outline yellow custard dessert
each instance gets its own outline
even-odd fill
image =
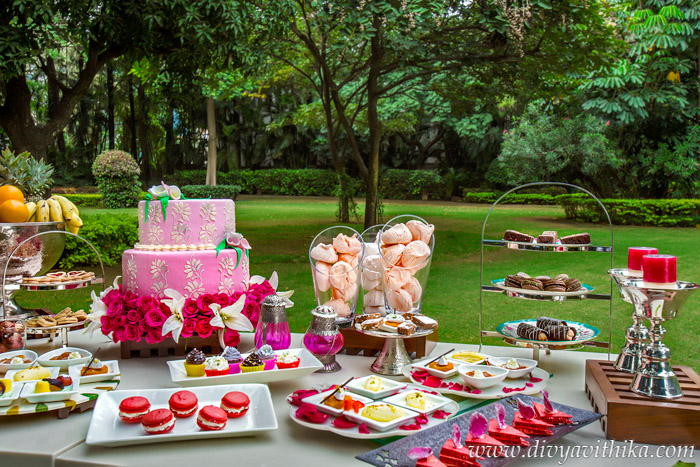
[[[48,369],[41,367],[32,367],[19,371],[14,374],[14,381],[22,381],[39,380],[52,377]]]
[[[426,408],[427,402],[426,398],[424,394],[418,392],[414,392],[407,395],[405,400],[407,405],[414,408],[421,410],[425,410]]]
[[[471,351],[461,351],[453,354],[449,357],[455,360],[463,361],[467,363],[473,363],[484,360],[484,355]]]
[[[388,422],[403,417],[405,413],[401,408],[394,406],[383,404],[376,404],[364,408],[361,413],[362,416],[378,422]]]

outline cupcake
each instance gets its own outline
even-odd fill
[[[214,356],[206,359],[205,366],[204,364],[206,376],[220,376],[229,374],[229,364],[226,359],[221,356]]]
[[[276,362],[277,368],[280,369],[296,368],[299,367],[300,361],[298,357],[294,355],[290,352],[285,352],[276,358]]]
[[[253,352],[247,356],[241,364],[240,368],[242,372],[251,372],[262,371],[264,367],[264,363],[260,358],[257,353]]]
[[[188,353],[184,364],[187,376],[196,377],[200,377],[205,375],[205,362],[206,358],[203,352],[195,348],[190,352]]]
[[[265,343],[261,348],[257,350],[257,354],[260,358],[264,364],[264,370],[270,370],[275,368],[276,355],[271,346]]]
[[[221,357],[225,358],[229,364],[229,374],[236,374],[240,373],[240,365],[242,358],[240,352],[234,347],[226,346],[224,350],[221,355]]]

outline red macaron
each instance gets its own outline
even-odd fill
[[[221,407],[226,413],[229,418],[235,418],[243,416],[248,411],[249,407],[250,401],[247,395],[241,392],[233,391],[224,395],[221,401]]]
[[[175,417],[180,418],[185,418],[194,415],[198,407],[198,400],[195,394],[189,391],[182,390],[175,393],[169,398],[169,406]]]
[[[125,423],[137,423],[141,422],[143,416],[149,412],[150,406],[150,402],[146,398],[139,396],[132,396],[134,397],[129,397],[122,400],[119,406],[119,415]]]
[[[168,409],[158,409],[151,411],[142,418],[141,422],[143,427],[148,434],[161,434],[170,432],[174,428],[175,420],[173,413]]]
[[[222,409],[213,405],[209,405],[202,408],[199,412],[197,419],[197,424],[202,430],[211,431],[220,430],[225,427],[227,420],[227,413]]]

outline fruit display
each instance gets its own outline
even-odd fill
[[[27,203],[26,207],[28,211],[28,222],[64,222],[66,230],[71,232],[77,234],[83,223],[79,215],[79,210],[72,202],[63,196],[59,195],[53,195],[48,199],[44,200],[40,200],[36,203],[32,202]],[[2,205],[0,205],[0,216],[2,213]]]

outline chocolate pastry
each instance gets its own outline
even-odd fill
[[[519,337],[529,340],[533,340],[546,341],[548,337],[546,331],[540,328],[524,322],[520,322],[518,326],[516,332]]]
[[[534,237],[533,236],[516,231],[512,230],[506,230],[506,231],[503,237],[504,241],[508,241],[525,242],[530,243],[534,241]]]
[[[552,244],[556,243],[557,239],[557,232],[555,231],[544,231],[542,234],[537,237],[537,243],[546,244]]]
[[[537,319],[536,326],[543,329],[552,326],[561,326],[565,327],[568,326],[567,322],[562,320],[546,317],[540,317]]]
[[[542,282],[536,279],[526,279],[522,281],[521,289],[522,288],[528,290],[535,290],[539,291],[543,290],[543,287]]]
[[[559,274],[553,277],[555,278],[552,279],[565,281],[571,278],[567,275],[569,274]]]
[[[398,334],[405,335],[412,335],[416,330],[416,325],[413,323],[409,321],[404,321],[404,322],[400,324],[397,328]]]
[[[570,279],[565,281],[566,289],[567,292],[571,292],[580,290],[582,287],[581,282],[577,279]]]
[[[566,286],[565,281],[553,279],[555,280],[550,280],[545,284],[543,281],[544,290],[554,292],[565,292],[566,290]]]
[[[523,278],[516,275],[508,275],[504,281],[504,285],[508,287],[521,288]]]
[[[355,324],[359,324],[363,322],[368,320],[381,318],[381,314],[377,313],[372,313],[370,314],[364,314],[356,317],[355,320]]]
[[[561,244],[586,244],[591,243],[590,234],[586,232],[581,233],[565,236],[560,238]]]
[[[369,330],[378,329],[382,324],[384,320],[380,317],[380,318],[373,319],[369,319],[359,323],[359,326],[361,330]]]
[[[195,348],[186,355],[186,363],[191,364],[197,365],[205,363],[206,357],[203,352]]]
[[[556,341],[569,341],[573,340],[576,336],[576,332],[575,328],[567,326],[549,326],[544,330],[547,334],[549,340]]]

